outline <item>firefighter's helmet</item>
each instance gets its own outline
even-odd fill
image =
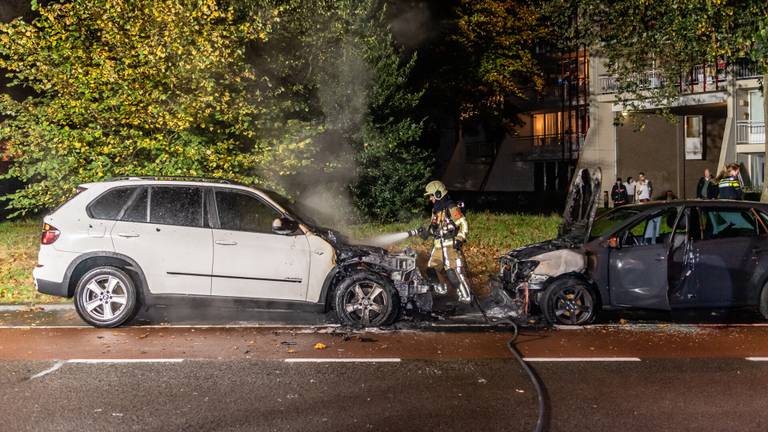
[[[425,196],[429,195],[434,196],[438,200],[442,199],[448,192],[446,187],[441,181],[435,180],[427,184],[425,188]]]

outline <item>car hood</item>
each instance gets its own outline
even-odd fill
[[[562,222],[559,228],[557,240],[563,243],[573,245],[581,245],[586,241],[592,226],[601,194],[601,169],[597,168],[591,171],[585,168],[578,171],[574,176],[567,199]]]

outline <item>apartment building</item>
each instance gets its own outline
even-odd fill
[[[692,198],[696,196],[696,185],[706,167],[715,174],[727,163],[736,161],[741,164],[745,189],[759,191],[765,179],[765,114],[757,71],[749,62],[742,60],[697,66],[679,81],[681,96],[672,105],[673,121],[660,115],[659,107],[647,106],[633,112],[617,100],[617,79],[607,73],[602,61],[594,57],[590,67],[590,117],[591,126],[586,136],[579,162],[582,167],[601,167],[606,181],[603,187],[607,192],[613,178],[635,176],[643,170],[654,183],[654,198],[662,198],[669,194],[681,198]],[[658,72],[651,70],[645,73],[645,85],[650,89],[663,85],[663,78]],[[638,115],[640,122],[632,121]]]
[[[529,91],[526,98],[512,101],[520,107],[519,123],[493,131],[481,121],[463,123],[460,131],[444,129],[441,147],[443,180],[451,190],[466,194],[477,193],[486,196],[496,194],[515,194],[525,196],[521,201],[542,200],[555,200],[566,191],[584,144],[590,124],[589,106],[590,90],[590,63],[588,50],[580,49],[570,53],[542,54],[542,63],[546,69],[546,84],[542,92]]]

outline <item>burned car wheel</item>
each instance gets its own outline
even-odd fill
[[[596,317],[598,305],[598,299],[589,285],[583,281],[576,278],[567,278],[553,282],[544,292],[542,300],[542,310],[547,321],[552,324],[569,325],[583,325],[591,323]]]
[[[399,299],[390,281],[373,273],[359,272],[343,280],[336,289],[335,298],[335,309],[340,322],[345,325],[360,326],[366,327],[387,325],[392,323],[396,317],[399,309]]]

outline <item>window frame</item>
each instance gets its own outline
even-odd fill
[[[279,218],[288,218],[292,220],[297,220],[276,206],[270,201],[259,195],[249,190],[236,188],[218,187],[219,186],[211,188],[211,209],[213,218],[211,221],[211,228],[217,230],[229,231],[241,233],[275,235],[279,235],[272,232],[267,233],[261,232],[233,230],[222,228],[219,213],[218,203],[215,195],[219,192],[230,192],[239,193],[253,198],[275,211]]]
[[[616,235],[619,239],[622,248],[631,248],[653,246],[661,244],[669,244],[676,233],[676,230],[679,224],[681,216],[685,214],[685,207],[673,206],[669,206],[649,212],[628,223],[616,231]],[[676,211],[675,219],[670,231],[666,239],[662,242],[658,242],[658,237],[662,235],[660,224],[659,229],[659,233],[656,239],[657,243],[645,244],[625,244],[627,235],[631,233],[632,229],[645,222],[644,233],[648,228],[647,222],[658,217],[662,217],[663,215],[672,210]],[[637,238],[633,234],[632,238]]]
[[[181,227],[188,228],[196,228],[207,229],[206,225],[205,202],[205,186],[189,185],[182,184],[178,185],[174,184],[152,184],[148,186],[149,190],[147,210],[148,212],[147,223],[156,225]],[[178,189],[180,188],[197,189],[200,193],[201,198],[200,219],[201,223],[199,226],[175,224],[164,223],[151,221],[151,219],[153,204],[153,196],[156,188],[174,188]]]
[[[144,186],[142,185],[121,185],[104,190],[97,196],[90,201],[86,207],[86,214],[91,219],[97,220],[120,221],[129,204],[132,203],[136,196],[138,191]],[[92,209],[96,202],[108,194],[117,190],[126,189],[130,189],[132,188],[136,189],[133,192],[119,210],[115,218],[114,219],[108,218],[99,218],[94,216]]]

